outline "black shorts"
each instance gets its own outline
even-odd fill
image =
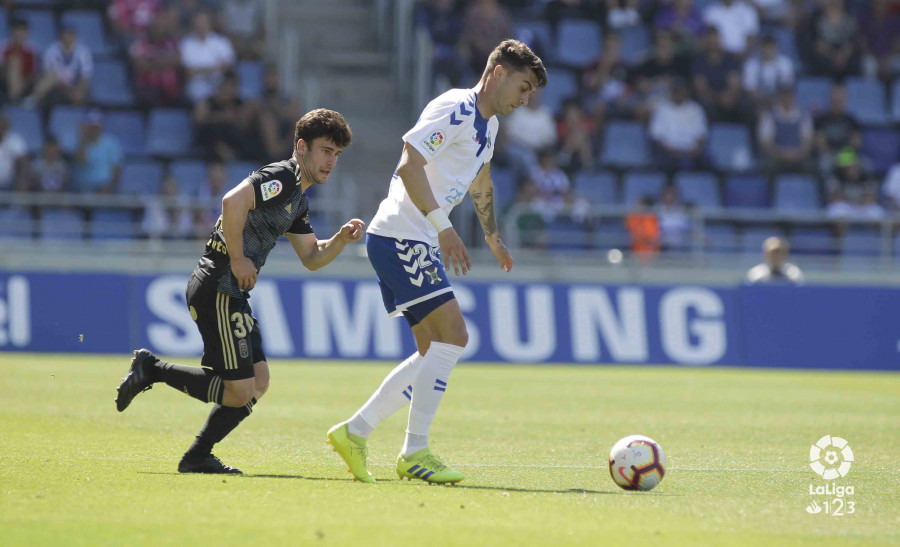
[[[191,276],[187,286],[186,298],[191,316],[196,323],[204,344],[204,349],[201,362],[202,366],[212,368],[225,380],[240,380],[254,377],[253,364],[262,361],[266,361],[258,324],[246,299],[234,297],[218,292],[213,284],[204,284],[195,276]]]

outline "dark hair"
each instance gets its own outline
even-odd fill
[[[489,56],[485,73],[490,72],[498,65],[516,71],[529,69],[536,75],[538,82],[538,87],[544,87],[547,82],[547,73],[542,61],[526,44],[518,40],[508,39],[500,43]]]
[[[294,139],[294,148],[301,138],[310,145],[315,138],[324,137],[330,139],[338,146],[342,148],[349,146],[352,138],[352,131],[343,116],[336,111],[325,109],[316,109],[307,113],[298,120],[295,126]]]
[[[27,19],[23,17],[15,17],[12,21],[10,26],[14,29],[19,28],[29,28],[29,23]]]

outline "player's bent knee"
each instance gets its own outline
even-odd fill
[[[238,407],[246,405],[253,399],[256,384],[254,378],[249,379],[233,381],[225,381],[225,387],[222,402],[223,406]]]
[[[255,384],[254,395],[257,401],[265,394],[268,389],[270,380],[270,376],[268,367],[266,361],[262,361],[254,364],[255,376]]]

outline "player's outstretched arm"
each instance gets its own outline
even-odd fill
[[[509,272],[513,264],[513,260],[507,248],[500,238],[496,219],[494,203],[494,192],[492,180],[490,176],[490,164],[486,164],[478,174],[470,187],[469,191],[477,215],[485,234],[485,240],[503,270]]]
[[[249,183],[244,181],[226,194],[223,199],[222,206],[222,229],[233,273],[241,290],[251,290],[256,283],[258,271],[254,263],[244,255],[243,240],[243,232],[249,211],[254,208],[255,200],[253,189]]]
[[[413,203],[438,230],[439,245],[444,256],[446,269],[452,264],[456,274],[466,274],[471,267],[471,263],[465,246],[439,206],[428,181],[425,171],[426,160],[421,153],[408,143],[405,142],[397,172],[405,188]]]
[[[333,261],[342,251],[347,244],[359,241],[364,233],[365,224],[362,220],[354,218],[344,224],[336,234],[327,240],[318,240],[314,234],[302,234],[286,233],[288,238],[297,255],[305,267],[311,270],[316,270],[323,267]]]

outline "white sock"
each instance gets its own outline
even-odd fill
[[[369,399],[353,416],[348,423],[348,428],[351,434],[367,438],[380,423],[410,402],[412,394],[412,385],[419,372],[423,356],[415,352],[391,371],[383,381],[381,385]]]
[[[449,376],[464,350],[463,347],[444,343],[432,342],[421,362],[420,369],[413,384],[413,394],[410,407],[406,439],[401,453],[405,457],[428,447],[428,437],[429,429],[448,384]]]

